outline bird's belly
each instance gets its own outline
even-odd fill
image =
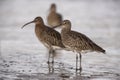
[[[42,38],[42,34],[41,36],[39,32],[39,35],[36,30],[36,35],[38,39],[45,47],[49,48],[49,45],[45,42],[44,41],[43,36]]]
[[[58,50],[63,49],[61,47],[57,46],[52,46],[53,49]]]

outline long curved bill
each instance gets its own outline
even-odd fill
[[[51,27],[53,28],[57,28],[63,25],[61,24],[60,24],[56,26]]]
[[[22,29],[27,25],[35,22],[36,21],[33,21],[29,22],[23,25],[21,28]]]

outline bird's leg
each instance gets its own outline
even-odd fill
[[[54,73],[54,64],[50,63],[48,65],[49,74]]]
[[[79,70],[80,68],[80,74],[82,71],[82,67],[81,63],[82,57],[81,53],[79,53],[80,62],[80,66]]]
[[[54,55],[55,51],[51,48],[50,47],[49,52],[48,63],[49,73],[54,73]],[[53,62],[50,61],[51,59],[52,61]]]
[[[49,50],[48,59],[47,63],[49,64],[50,62],[50,56],[51,50]]]
[[[54,63],[54,56],[55,52],[56,51],[52,50],[52,63]]]
[[[48,64],[48,68],[50,74],[51,71],[50,64]]]
[[[52,63],[52,73],[54,73],[54,63]]]
[[[78,54],[76,54],[76,73],[78,69]]]
[[[53,48],[50,48],[49,51],[48,62],[49,64],[51,62],[53,65],[54,61],[54,56],[55,50],[54,52]],[[50,61],[51,58],[52,61]]]
[[[47,62],[49,65],[51,56],[52,51],[51,47],[49,50],[48,58],[48,62]]]

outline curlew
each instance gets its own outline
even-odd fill
[[[64,48],[64,45],[62,44],[61,37],[60,33],[53,29],[45,25],[43,19],[40,17],[36,17],[34,20],[23,25],[22,28],[27,25],[31,23],[35,23],[35,33],[40,42],[42,42],[43,43],[46,48],[47,46],[47,48],[49,51],[48,63],[49,63],[50,57],[51,54],[52,56],[52,64],[54,61],[53,53],[54,53],[56,49],[60,49]]]
[[[63,21],[61,27],[62,25],[61,35],[62,41],[65,47],[68,48],[69,48],[69,50],[77,52],[79,54],[76,54],[76,71],[79,70],[80,70],[80,74],[82,70],[81,61],[82,56],[81,53],[86,53],[90,51],[95,51],[105,53],[105,50],[99,46],[90,39],[85,35],[81,33],[74,31],[71,30],[71,22],[69,20],[65,20]],[[79,68],[78,65],[78,57],[79,59],[80,64],[79,62]]]
[[[60,24],[61,26],[62,20],[62,15],[58,13],[57,13],[56,9],[56,5],[53,3],[52,5],[51,3],[50,11],[47,17],[47,21],[48,25],[52,28],[55,28],[59,26]]]

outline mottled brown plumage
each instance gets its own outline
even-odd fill
[[[71,28],[71,22],[68,20],[64,20],[62,24],[62,29],[61,33],[62,41],[66,48],[70,48],[69,49],[76,52],[80,54],[80,59],[81,57],[81,53],[91,51],[95,51],[105,53],[105,50],[103,49],[95,43],[85,35],[81,33],[75,32],[77,31],[72,31]],[[80,71],[81,69],[81,59],[80,61]],[[78,57],[77,58],[78,60]]]
[[[37,17],[32,21],[30,22],[25,24],[22,28],[27,25],[31,23],[35,23],[35,33],[37,37],[39,40],[40,41],[45,45],[43,46],[45,46],[49,49],[49,53],[53,53],[55,51],[53,50],[64,48],[64,45],[62,44],[61,37],[60,33],[53,29],[45,25],[42,18],[41,17]]]
[[[56,5],[53,3],[52,5],[51,3],[50,11],[47,17],[47,21],[48,25],[52,28],[55,28],[59,26],[60,24],[61,26],[62,20],[62,15],[58,13],[57,13],[56,9]]]

